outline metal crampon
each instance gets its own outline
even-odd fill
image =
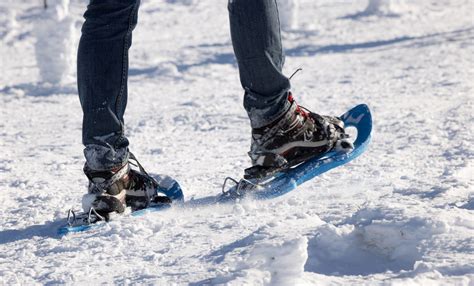
[[[73,209],[69,209],[67,217],[67,222],[70,227],[81,225],[89,225],[97,222],[102,220],[104,221],[108,221],[108,218],[99,214],[94,208],[92,208],[87,212],[82,212],[78,214],[77,215]]]
[[[222,194],[219,200],[223,201],[241,199],[246,196],[251,192],[263,188],[259,184],[255,183],[243,178],[238,181],[231,177],[226,177],[223,184],[222,189]],[[229,181],[235,184],[227,189],[226,188]]]

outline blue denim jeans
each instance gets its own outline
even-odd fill
[[[91,0],[84,15],[85,20],[79,45],[78,58],[78,90],[83,113],[83,143],[85,147],[84,153],[89,167],[96,170],[107,170],[124,164],[128,159],[128,141],[124,134],[124,122],[123,118],[127,102],[128,52],[132,42],[132,32],[136,25],[140,0]],[[284,55],[282,49],[278,11],[276,0],[229,0],[228,5],[232,42],[239,69],[241,83],[244,90],[244,105],[253,128],[265,126],[283,114],[290,107],[286,97],[290,86],[289,79],[282,74]]]

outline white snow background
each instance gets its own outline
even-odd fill
[[[67,4],[68,10],[45,11],[40,0],[0,0],[0,285],[108,284],[201,285],[216,284],[239,285],[346,285],[353,284],[416,285],[474,285],[474,144],[473,139],[474,5],[472,0],[371,1],[329,0],[301,0],[288,6],[299,10],[288,11],[283,36],[287,56],[284,71],[288,76],[299,67],[304,69],[292,79],[293,92],[300,103],[319,113],[338,115],[360,102],[371,106],[374,118],[373,140],[369,150],[355,161],[316,178],[283,197],[268,201],[243,201],[234,205],[179,208],[135,218],[125,216],[99,229],[58,238],[55,233],[59,221],[70,207],[78,208],[88,182],[82,172],[81,113],[70,55],[75,54],[86,1],[75,0],[50,2],[59,5]],[[143,0],[130,54],[129,102],[125,120],[131,149],[150,172],[168,174],[180,181],[188,200],[218,194],[225,176],[239,177],[249,164],[250,127],[242,103],[242,92],[230,41],[226,1]]]

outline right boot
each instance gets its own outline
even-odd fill
[[[337,117],[320,115],[298,105],[290,92],[288,94],[289,108],[284,114],[266,126],[252,129],[252,138],[251,149],[248,154],[252,160],[252,167],[246,169],[244,178],[249,179],[259,179],[264,178],[276,172],[290,168],[317,156],[322,156],[327,153],[334,150],[348,152],[354,148],[348,137],[350,136],[345,132],[343,121]]]

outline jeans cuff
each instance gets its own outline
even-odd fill
[[[120,167],[126,164],[129,158],[129,154],[128,147],[124,147],[115,149],[111,146],[107,146],[92,144],[85,146],[84,155],[86,159],[86,165],[93,170],[99,171],[110,170],[115,168]]]
[[[267,108],[247,108],[247,112],[251,123],[251,127],[254,129],[259,128],[266,126],[270,124],[279,118],[288,111],[291,105],[286,96],[287,92],[285,90],[285,95],[283,98],[282,102],[275,106]]]

